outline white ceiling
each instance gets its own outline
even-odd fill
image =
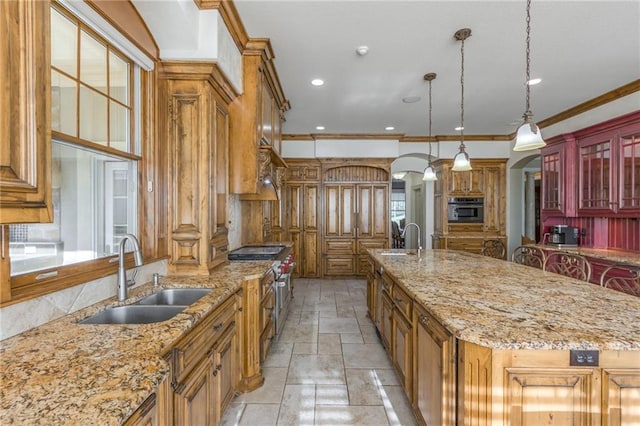
[[[249,37],[270,37],[276,56],[274,61],[286,96],[291,104],[282,131],[289,134],[352,133],[385,134],[384,126],[395,126],[392,132],[412,136],[427,135],[428,85],[422,78],[426,72],[435,72],[439,76],[432,82],[433,104],[433,135],[455,135],[454,127],[460,123],[460,43],[452,38],[455,30],[470,27],[473,35],[465,42],[465,135],[514,133],[525,107],[525,1],[454,1],[402,0],[372,1],[234,0]],[[531,16],[531,76],[543,78],[542,83],[531,88],[531,102],[535,120],[539,121],[640,78],[640,1],[619,1],[533,0]],[[367,45],[370,50],[366,56],[358,56],[354,50],[360,45]],[[420,95],[421,102],[406,105],[401,98]],[[319,88],[309,85],[312,78],[323,78],[327,84]],[[315,130],[316,125],[325,125],[326,131]]]

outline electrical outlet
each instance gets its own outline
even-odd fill
[[[599,366],[599,350],[570,350],[570,366]]]

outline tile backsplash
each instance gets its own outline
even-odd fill
[[[116,295],[117,294],[116,283],[117,279],[115,274],[33,299],[20,303],[0,308],[0,341],[84,308]],[[150,281],[154,272],[166,276],[167,268],[167,261],[163,260],[139,267],[136,277],[136,286],[140,285]]]

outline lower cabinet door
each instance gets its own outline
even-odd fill
[[[414,350],[414,392],[413,399],[414,411],[418,417],[421,424],[442,426],[455,424],[455,359],[454,340],[449,332],[418,305],[414,305],[414,317],[413,322],[416,328],[416,344]]]
[[[379,330],[381,339],[384,346],[388,353],[391,354],[392,330],[392,317],[393,303],[390,298],[386,290],[383,290],[381,299],[380,322],[380,326]]]
[[[215,412],[215,408],[216,402],[214,398],[216,377],[217,373],[210,357],[205,357],[185,380],[180,384],[174,387],[174,420],[176,425],[185,426],[201,426],[216,425]]]
[[[238,342],[235,324],[230,327],[219,340],[214,349],[215,355],[215,367],[214,375],[217,379],[216,386],[215,400],[218,401],[215,414],[216,424],[220,422],[222,413],[233,397],[239,380],[238,349]]]
[[[407,397],[411,400],[413,391],[412,385],[413,353],[413,345],[412,328],[411,324],[396,307],[393,312],[393,344],[392,359],[397,373],[406,393]]]

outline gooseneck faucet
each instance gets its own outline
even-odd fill
[[[421,231],[419,225],[416,223],[410,223],[405,226],[405,227],[402,233],[401,237],[404,238],[409,227],[409,226],[414,225],[417,229],[417,253],[418,257],[420,257],[422,248],[421,243]]]
[[[120,242],[119,249],[119,263],[117,279],[118,299],[119,301],[123,301],[127,299],[128,287],[132,286],[136,283],[133,279],[128,281],[126,276],[125,257],[125,249],[126,241],[128,240],[132,243],[134,250],[134,261],[136,267],[143,265],[143,258],[139,242],[133,234],[126,234]]]

